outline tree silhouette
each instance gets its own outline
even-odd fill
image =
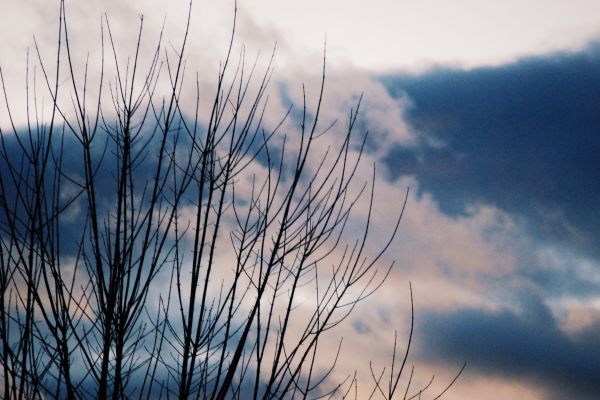
[[[331,127],[320,123],[326,72],[323,59],[322,79],[315,109],[310,110],[304,100],[295,132],[281,132],[292,111],[291,107],[275,127],[265,127],[266,91],[272,72],[271,63],[260,76],[254,66],[247,68],[243,54],[233,62],[235,18],[229,48],[218,75],[212,105],[204,110],[198,84],[195,99],[183,96],[186,46],[189,35],[191,4],[185,33],[176,51],[165,47],[161,36],[146,70],[141,68],[142,19],[133,56],[122,62],[107,17],[102,22],[100,75],[89,77],[87,61],[80,75],[70,39],[65,6],[61,0],[54,72],[42,58],[36,42],[35,52],[44,91],[52,100],[49,120],[39,120],[38,88],[27,69],[27,124],[13,120],[4,75],[0,72],[11,127],[1,127],[0,214],[0,296],[1,390],[5,399],[64,398],[214,398],[357,398],[355,375],[339,383],[331,380],[341,346],[323,353],[319,340],[383,283],[392,265],[378,265],[396,234],[404,206],[391,223],[391,234],[383,247],[374,252],[367,245],[375,182],[358,183],[354,181],[367,135],[354,135],[361,100],[350,112],[342,136],[325,143]],[[393,398],[406,365],[413,324],[401,363],[394,346],[387,388],[383,383],[386,368],[377,375],[372,367],[373,385],[372,397]],[[360,235],[346,233],[352,212],[362,200],[369,207]],[[419,398],[426,387],[409,394],[412,371],[403,398]],[[196,115],[185,114],[182,104],[193,102]],[[159,85],[170,87],[166,96],[157,94]],[[204,125],[198,115],[209,115]]]

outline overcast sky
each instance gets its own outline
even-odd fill
[[[367,367],[369,358],[383,364],[396,327],[405,333],[408,308],[408,280],[414,287],[417,326],[412,361],[424,381],[435,372],[442,387],[466,360],[469,367],[446,399],[531,400],[600,399],[600,120],[600,3],[596,0],[426,0],[316,1],[239,0],[237,47],[244,43],[251,55],[262,49],[267,56],[277,44],[271,117],[274,122],[289,102],[300,103],[302,82],[310,89],[318,82],[326,37],[328,74],[325,118],[344,118],[357,96],[364,91],[365,101],[360,127],[371,133],[366,160],[378,163],[375,232],[389,232],[389,215],[396,215],[407,187],[410,191],[407,211],[388,258],[397,260],[393,273],[378,294],[360,306],[341,329],[351,350],[345,357],[350,365]],[[181,0],[89,1],[66,1],[75,47],[97,57],[101,14],[107,12],[119,43],[126,52],[137,30],[137,14],[144,15],[150,44],[164,22],[169,41],[181,38],[187,2]],[[0,15],[0,62],[13,102],[23,101],[24,67],[35,34],[44,56],[51,57],[57,30],[58,9],[50,0],[6,1]],[[233,1],[195,1],[187,67],[200,73],[201,79],[210,82],[225,52],[233,17]],[[3,107],[0,124],[8,123]]]

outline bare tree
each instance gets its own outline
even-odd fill
[[[141,68],[142,18],[133,56],[121,59],[107,17],[102,21],[102,56],[98,76],[89,77],[87,61],[82,74],[76,73],[78,56],[72,50],[65,7],[61,0],[54,69],[43,60],[36,43],[36,62],[44,91],[52,99],[50,120],[40,120],[36,78],[27,71],[27,124],[13,120],[4,76],[0,73],[11,126],[0,128],[0,291],[1,388],[5,399],[42,398],[214,398],[356,398],[356,377],[332,384],[331,377],[341,348],[321,354],[320,340],[384,282],[392,266],[379,264],[396,233],[404,207],[399,209],[386,244],[374,252],[367,244],[375,181],[354,182],[366,138],[354,135],[361,100],[349,113],[343,135],[330,147],[324,138],[333,134],[320,120],[326,73],[323,59],[322,79],[315,109],[310,110],[304,100],[295,132],[282,132],[292,109],[272,128],[265,127],[266,91],[272,72],[271,63],[259,77],[254,64],[247,68],[243,52],[235,63],[232,56],[235,22],[229,48],[218,75],[211,107],[203,110],[198,82],[195,100],[180,95],[186,84],[184,64],[192,4],[185,33],[176,52],[164,48],[161,36],[146,70]],[[394,347],[388,388],[384,389],[381,375],[373,372],[373,395],[393,399],[406,364],[413,324],[401,366]],[[360,236],[345,234],[354,208],[362,200],[369,208]],[[183,103],[194,102],[195,116],[183,112]],[[167,81],[169,95],[158,95],[157,86]],[[419,397],[424,389],[409,397],[410,379],[403,398]],[[316,147],[327,148],[315,163]],[[207,124],[198,115],[207,112]],[[105,76],[109,67],[116,75]]]

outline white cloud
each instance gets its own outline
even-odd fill
[[[240,1],[238,5],[237,44],[233,50],[237,55],[242,43],[246,46],[249,61],[261,49],[263,53],[262,61],[268,60],[268,54],[277,41],[276,72],[285,79],[303,70],[312,73],[319,71],[325,36],[327,36],[328,64],[340,80],[344,78],[344,93],[366,91],[368,101],[376,93],[380,100],[384,91],[364,73],[336,73],[340,71],[379,71],[402,68],[416,69],[439,64],[453,64],[467,67],[503,63],[525,55],[578,48],[600,35],[600,3],[591,0],[563,1],[504,1],[482,2],[474,0],[401,2],[389,0],[377,0],[366,5],[358,1],[329,1],[279,2],[271,0]],[[86,54],[90,53],[92,73],[98,72],[101,15],[107,11],[119,53],[132,55],[138,28],[139,15],[144,15],[145,34],[142,51],[149,60],[160,26],[164,23],[167,48],[179,46],[185,26],[188,2],[183,0],[172,2],[157,0],[82,2],[66,0],[73,50],[77,55],[76,68],[82,77]],[[35,60],[32,37],[35,33],[47,65],[52,67],[56,46],[58,7],[54,2],[36,0],[23,3],[14,2],[4,5],[0,21],[0,60],[7,83],[11,102],[16,110],[23,110],[25,80],[26,50],[30,48],[30,59]],[[187,62],[189,78],[199,71],[202,82],[214,82],[218,62],[224,59],[233,21],[233,2],[213,2],[197,0],[193,3]],[[399,116],[389,111],[388,104],[380,103],[366,111],[386,117],[369,119],[381,123],[374,128],[388,129],[392,126],[402,126]],[[5,127],[6,117],[0,123]]]
[[[562,1],[558,0],[545,1],[539,0],[518,1],[436,0],[414,1],[377,0],[367,3],[360,1],[323,1],[283,2],[271,0],[258,0],[246,9],[260,24],[279,32],[279,36],[299,47],[318,50],[326,33],[333,54],[343,63],[351,63],[362,68],[381,70],[397,68],[416,68],[433,64],[450,63],[468,67],[484,64],[496,64],[506,62],[520,56],[579,47],[587,41],[597,37],[600,32],[600,4],[593,0]]]

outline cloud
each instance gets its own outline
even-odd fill
[[[392,92],[409,98],[413,106],[405,113],[409,124],[424,137],[424,145],[417,150],[396,145],[384,159],[392,177],[403,175],[415,175],[423,190],[433,194],[447,213],[461,213],[468,204],[484,202],[528,219],[531,223],[529,227],[536,236],[562,243],[598,257],[600,226],[596,222],[600,216],[597,204],[600,194],[597,182],[600,176],[597,154],[600,144],[596,129],[600,124],[600,118],[595,105],[600,102],[600,46],[591,44],[585,51],[527,59],[501,67],[476,69],[471,71],[441,70],[418,76],[391,76],[384,79]]]
[[[472,372],[479,375],[495,375],[539,385],[547,390],[546,399],[572,398],[585,399],[594,399],[600,397],[600,385],[597,378],[597,372],[600,367],[599,339],[595,327],[576,337],[571,337],[560,330],[549,309],[537,299],[530,297],[523,313],[506,310],[492,313],[474,309],[463,309],[453,313],[428,313],[424,319],[424,340],[427,344],[423,351],[427,358],[440,360],[453,359],[463,359],[467,361]]]
[[[498,2],[479,2],[470,0],[402,2],[390,0],[375,0],[367,5],[357,0],[324,2],[313,0],[295,4],[286,4],[271,0],[254,1],[249,12],[259,25],[273,30],[296,48],[302,47],[318,51],[326,33],[334,53],[344,63],[371,70],[386,70],[402,68],[420,68],[443,64],[456,64],[470,67],[506,63],[522,55],[547,53],[559,50],[577,48],[598,35],[598,3],[588,0],[580,0],[568,2],[538,0],[525,2],[514,0]]]

